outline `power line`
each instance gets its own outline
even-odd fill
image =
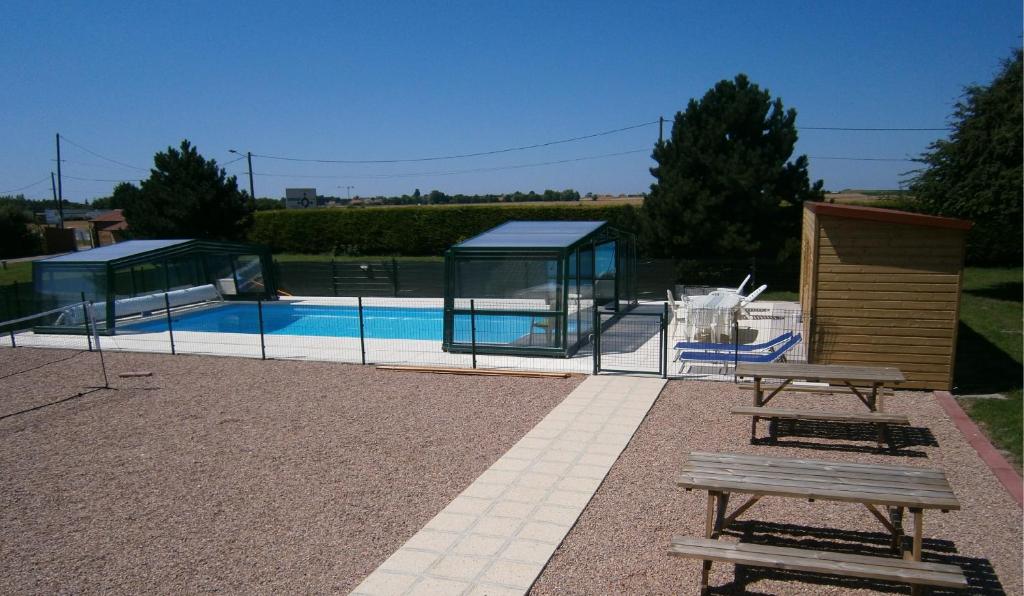
[[[658,120],[570,138],[522,146],[486,151],[452,155],[396,159],[364,160],[347,160],[300,158],[253,153],[254,157],[287,161],[322,163],[353,164],[372,164],[417,162],[446,160],[493,155],[538,148],[579,141],[613,134],[652,125],[658,124]]]
[[[74,176],[65,174],[64,177],[66,178],[83,181],[106,182],[141,182],[143,179],[130,179],[126,178],[110,179],[100,179]]]
[[[859,157],[826,156],[807,156],[811,159],[826,160],[860,161],[869,161],[892,162],[916,162],[920,160],[906,158],[881,158]]]
[[[109,162],[128,168],[141,171],[149,171],[149,168],[142,168],[125,163],[102,155],[75,142],[62,135],[60,139],[94,156]]]
[[[640,153],[649,153],[652,149],[645,148],[626,151],[604,154],[559,160],[502,166],[449,171],[438,171],[367,175],[313,175],[253,172],[255,176],[295,178],[353,179],[385,179],[436,176],[443,176],[527,168],[591,160]]]
[[[43,178],[39,180],[19,188],[4,191],[0,191],[0,195],[5,195],[21,191],[38,185],[51,179],[49,174]]]
[[[826,127],[804,126],[797,126],[798,130],[840,131],[862,131],[885,132],[929,131],[948,131],[952,129],[948,127],[936,128],[902,128],[898,127],[884,128],[860,127]]]

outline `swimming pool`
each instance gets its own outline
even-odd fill
[[[360,336],[358,306],[310,305],[282,301],[262,304],[264,334],[356,338]],[[443,308],[431,308],[363,306],[364,337],[375,339],[404,339],[441,341],[443,332]],[[257,307],[254,303],[229,303],[214,308],[178,313],[171,316],[174,332],[201,332],[259,334],[259,323]],[[512,316],[478,315],[476,319],[477,343],[509,344],[529,334],[532,316]],[[167,331],[167,320],[162,317],[117,327],[122,330],[138,333]],[[470,322],[468,316],[456,317],[455,334],[457,342],[470,342]]]

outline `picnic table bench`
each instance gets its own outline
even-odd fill
[[[896,581],[912,584],[916,593],[923,585],[965,587],[967,582],[958,566],[930,563],[921,563],[924,510],[957,510],[961,507],[942,470],[903,466],[845,463],[803,459],[776,458],[699,452],[687,454],[677,485],[688,490],[708,490],[704,539],[675,538],[669,554],[704,560],[700,589],[706,593],[711,561],[727,561],[745,565],[807,571]],[[893,548],[902,553],[902,559],[831,553],[814,550],[771,547],[742,543],[725,543],[713,539],[751,507],[765,496],[856,503],[863,505],[891,535]],[[911,549],[903,551],[902,516],[905,508],[914,516]],[[727,514],[728,501],[732,493],[751,495],[748,500]],[[879,507],[887,508],[890,516],[884,515]]]
[[[878,425],[880,445],[888,441],[888,424],[904,424],[903,418],[891,420],[885,417],[871,415],[882,411],[882,403],[879,397],[884,391],[884,384],[897,384],[905,381],[902,371],[891,367],[876,367],[789,363],[754,364],[750,363],[739,363],[735,371],[738,377],[753,377],[753,384],[741,384],[741,388],[754,390],[753,407],[742,412],[751,417],[751,442],[756,441],[757,422],[762,418],[770,420],[769,436],[774,439],[777,429],[777,420],[781,418],[790,419],[825,420],[874,423]],[[855,396],[866,406],[871,414],[861,416],[857,419],[847,413],[806,410],[775,410],[764,407],[783,390],[788,388],[801,391],[847,394]],[[796,381],[824,382],[830,385],[815,387],[794,385]],[[778,383],[770,386],[771,392],[765,395],[766,386],[762,381],[767,378],[779,379]]]

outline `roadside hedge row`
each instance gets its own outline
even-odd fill
[[[638,224],[638,210],[631,205],[598,205],[583,203],[543,205],[518,205],[514,204],[344,208],[330,209],[265,211],[256,213],[252,240],[271,247],[272,251],[311,254],[331,253],[353,255],[379,255],[412,256],[441,255],[448,247],[510,220],[604,220],[621,229],[636,232]]]

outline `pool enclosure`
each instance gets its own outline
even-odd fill
[[[255,245],[186,239],[182,240],[134,240],[35,261],[33,265],[33,281],[37,300],[47,310],[88,300],[93,302],[97,328],[100,332],[113,333],[118,319],[137,316],[161,309],[169,302],[172,307],[209,300],[254,299],[275,299],[276,295],[270,252],[267,248]],[[67,311],[50,330],[70,331],[83,325],[81,311]]]
[[[511,221],[454,246],[446,252],[443,349],[450,352],[467,352],[475,349],[478,354],[507,354],[567,357],[588,341],[599,309],[605,312],[625,311],[636,305],[636,250],[635,235],[615,229],[604,221]]]

